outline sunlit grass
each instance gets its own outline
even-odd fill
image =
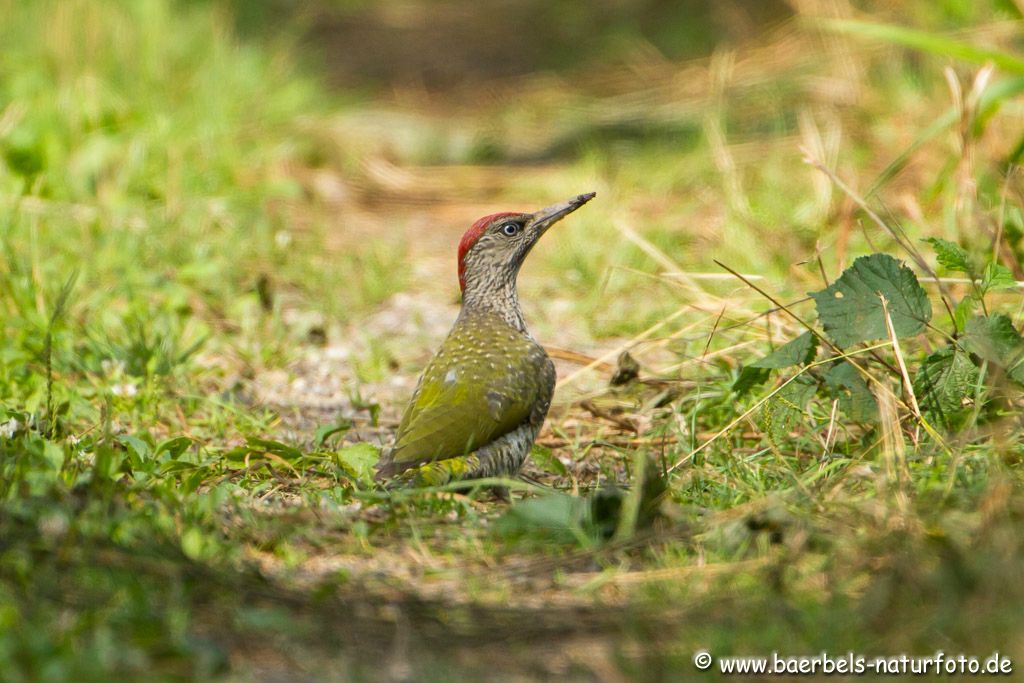
[[[1020,108],[1013,34],[957,5],[905,10],[926,34],[881,35],[856,23],[822,37],[812,20],[778,27],[758,43],[687,64],[653,59],[580,74],[578,82],[550,77],[519,79],[515,96],[455,104],[431,93],[381,93],[372,100],[334,94],[297,66],[291,33],[270,44],[237,35],[232,13],[214,2],[0,2],[0,643],[0,669],[19,679],[239,679],[267,671],[346,678],[385,666],[425,679],[488,677],[498,652],[507,671],[539,676],[620,670],[638,679],[691,677],[693,650],[740,654],[962,650],[979,656],[1020,650],[1020,388],[1000,382],[991,362],[974,399],[996,393],[956,432],[935,440],[912,411],[887,344],[855,352],[896,398],[891,412],[874,422],[849,419],[821,379],[828,365],[798,370],[819,382],[795,410],[771,393],[797,369],[780,372],[745,394],[734,389],[744,367],[804,331],[773,299],[813,326],[815,305],[802,299],[873,250],[912,259],[857,203],[862,198],[934,265],[925,236],[957,241],[976,259],[1021,267]],[[492,502],[484,490],[381,493],[369,480],[377,443],[388,438],[418,359],[455,312],[454,247],[464,220],[504,207],[530,209],[593,189],[599,198],[544,237],[521,274],[522,297],[536,337],[588,361],[608,355],[595,372],[568,365],[531,474],[559,493],[517,480],[511,509]],[[934,305],[933,328],[903,341],[912,374],[953,329],[932,280],[913,263]],[[963,40],[1005,56],[981,97],[970,98],[985,56],[957,47]],[[625,348],[639,360],[641,381],[609,389],[607,379]],[[1021,292],[1008,286],[983,300],[1020,326]],[[399,291],[420,309],[410,312],[391,297]],[[975,25],[963,36],[937,31]]]

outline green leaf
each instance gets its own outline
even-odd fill
[[[824,376],[825,381],[833,398],[839,399],[840,408],[851,419],[858,422],[866,422],[873,421],[877,418],[878,412],[876,400],[867,382],[858,370],[846,360],[842,360],[833,365]]]
[[[174,460],[167,460],[160,467],[160,472],[163,474],[167,474],[176,472],[193,471],[200,467],[200,466],[190,462]]]
[[[818,339],[813,333],[807,331],[783,345],[765,357],[751,364],[752,368],[779,369],[808,363],[812,360],[817,349]]]
[[[931,237],[923,240],[932,245],[936,253],[938,263],[945,267],[948,271],[955,272],[970,273],[971,269],[966,251],[956,243],[940,238]]]
[[[154,457],[161,455],[163,453],[167,453],[170,459],[176,459],[190,447],[193,442],[189,437],[183,436],[168,438],[160,443],[155,450]]]
[[[149,459],[151,450],[150,446],[143,440],[135,436],[134,435],[120,435],[118,439],[126,448],[130,450],[139,461]]]
[[[250,451],[271,453],[280,457],[286,460],[294,460],[302,457],[302,450],[278,441],[253,437],[246,439],[246,443]]]
[[[985,292],[992,290],[1014,288],[1017,284],[1010,269],[998,263],[990,262],[986,264],[982,277],[981,289]]]
[[[42,445],[41,454],[43,458],[52,469],[56,471],[62,467],[65,459],[65,454],[60,445],[50,440],[43,440]]]
[[[1001,313],[988,316],[975,316],[966,323],[964,336],[960,340],[964,348],[982,358],[1003,368],[1009,377],[1024,384],[1024,341],[1010,319]]]
[[[182,534],[180,540],[182,552],[189,558],[196,561],[204,559],[207,554],[210,545],[201,529],[193,526],[186,529]]]
[[[732,390],[741,396],[747,393],[756,386],[760,385],[766,381],[770,375],[770,369],[757,367],[749,365],[741,369],[740,373],[736,380],[732,386]]]
[[[318,428],[315,434],[314,444],[317,449],[321,448],[327,440],[333,436],[347,432],[352,426],[351,421],[345,420],[341,420],[340,422],[332,424],[324,425]]]
[[[754,387],[763,383],[769,377],[771,369],[780,369],[808,363],[813,359],[818,346],[818,339],[812,332],[808,331],[796,337],[778,348],[768,355],[743,368],[731,389],[742,396]]]
[[[962,426],[965,418],[971,412],[963,406],[963,399],[971,395],[978,377],[978,370],[965,352],[956,346],[951,345],[942,348],[926,357],[913,380],[913,387],[920,406],[933,420],[948,430],[954,430]]]
[[[246,446],[237,446],[221,453],[221,456],[228,461],[237,462],[243,462],[248,455],[252,452],[251,449]]]
[[[792,381],[768,401],[762,410],[761,419],[762,426],[771,441],[777,444],[783,440],[802,414],[807,403],[815,393],[816,385],[811,379],[802,376]]]
[[[372,482],[374,474],[374,468],[380,457],[380,450],[372,444],[365,442],[361,442],[346,446],[335,452],[334,456],[339,466],[351,476],[364,483]]]
[[[973,295],[968,294],[957,304],[954,310],[954,319],[957,330],[964,330],[967,321],[973,316],[976,305],[976,300]]]
[[[892,256],[878,253],[858,258],[832,285],[821,291],[809,293],[815,301],[819,317],[826,331],[839,347],[846,348],[856,343],[884,338],[888,336],[880,295],[886,298],[894,329],[899,338],[920,333],[931,319],[932,309],[926,294],[912,271]]]
[[[559,493],[519,501],[495,522],[494,529],[499,535],[520,538],[535,538],[539,540],[567,543],[587,539],[590,535],[585,529],[586,519],[588,511],[586,501],[580,498]]]
[[[531,453],[531,458],[533,462],[543,469],[561,476],[568,476],[568,471],[564,463],[556,457],[551,449],[534,444]]]

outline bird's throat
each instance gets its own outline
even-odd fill
[[[496,280],[485,283],[489,286],[468,286],[464,292],[460,314],[460,319],[469,316],[488,314],[497,316],[504,320],[509,326],[524,334],[528,334],[519,301],[515,280]],[[484,283],[470,283],[477,285],[483,285]]]

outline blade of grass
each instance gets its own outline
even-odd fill
[[[904,169],[915,152],[951,127],[958,120],[958,113],[955,106],[951,106],[941,114],[918,135],[916,139],[887,166],[875,179],[864,194],[868,199],[875,194],[890,180]],[[1024,78],[1014,77],[995,82],[981,94],[977,106],[976,118],[984,120],[992,115],[1003,102],[1024,92]]]
[[[837,360],[847,360],[851,357],[864,354],[879,349],[889,347],[891,343],[887,341],[882,343],[838,354],[819,361],[816,361],[805,366],[741,414],[699,446],[685,455],[668,468],[667,473],[671,473],[693,458],[698,453],[704,450],[739,424],[745,420],[769,400],[798,378],[811,369],[817,367],[831,363]]]
[[[822,19],[813,23],[826,31],[900,45],[937,55],[979,64],[990,62],[1007,72],[1024,75],[1024,59],[1003,51],[981,47],[943,35],[895,25],[851,20]]]
[[[920,423],[924,421],[913,389],[912,382],[901,349],[898,338],[889,313],[888,302],[884,295],[879,294],[888,333],[903,382],[904,388],[907,393],[911,410],[918,423],[915,427],[914,438],[915,446],[918,442]]]

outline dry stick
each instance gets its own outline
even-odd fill
[[[940,297],[954,326],[956,325],[956,320],[952,309],[949,303],[951,299],[950,294],[939,279],[936,272],[931,268],[917,250],[906,240],[905,236],[884,221],[867,203],[862,197],[855,192],[831,170],[811,155],[806,149],[801,147],[806,162],[823,173],[853,201],[858,205],[873,222],[891,235],[903,249],[928,276],[937,283],[940,291]]]
[[[716,318],[712,329],[705,344],[701,357],[702,363],[706,358],[713,338],[717,331],[722,318],[726,312],[726,308],[723,307]]]
[[[816,261],[825,286],[827,288],[830,284],[822,259],[820,244],[816,241],[815,250]]]
[[[265,457],[278,462],[284,465],[293,472],[299,481],[303,480],[301,473],[289,462],[280,456],[268,451],[263,451],[262,454]]]
[[[641,446],[653,446],[679,443],[679,437],[669,436],[626,438],[611,436],[603,438],[581,439],[570,439],[553,436],[539,438],[535,444],[549,448],[563,448],[571,446],[576,448],[601,446],[615,448],[627,448]],[[745,431],[737,434],[742,440],[754,440],[760,438],[763,434],[758,431]],[[712,438],[715,433],[708,431],[701,431],[696,434],[697,439],[705,439]],[[796,436],[797,432],[788,432],[792,436]]]
[[[791,383],[811,369],[837,360],[844,359],[848,361],[851,356],[890,346],[890,341],[848,352],[842,352],[838,355],[808,364],[792,377],[787,380],[736,418],[706,441],[676,462],[667,472],[670,473],[677,469],[731,430],[742,421],[746,419],[769,400]]]
[[[835,434],[837,411],[838,409],[839,399],[833,399],[828,428],[826,435],[824,452],[827,453],[831,452],[831,448]]]
[[[918,422],[914,431],[914,446],[918,447],[920,434],[920,424],[925,421],[921,413],[907,368],[888,308],[888,303],[885,295],[878,293],[881,302],[887,329],[896,359],[902,376],[903,384],[908,396],[911,410]]]
[[[673,444],[678,442],[677,437],[639,438],[617,438],[613,437],[575,440],[553,437],[541,438],[536,441],[537,444],[548,448],[563,448],[569,446],[581,447],[586,446],[607,446],[615,448],[623,448],[641,446],[650,446],[657,445],[663,442]],[[753,438],[753,433],[745,433],[744,437]]]

